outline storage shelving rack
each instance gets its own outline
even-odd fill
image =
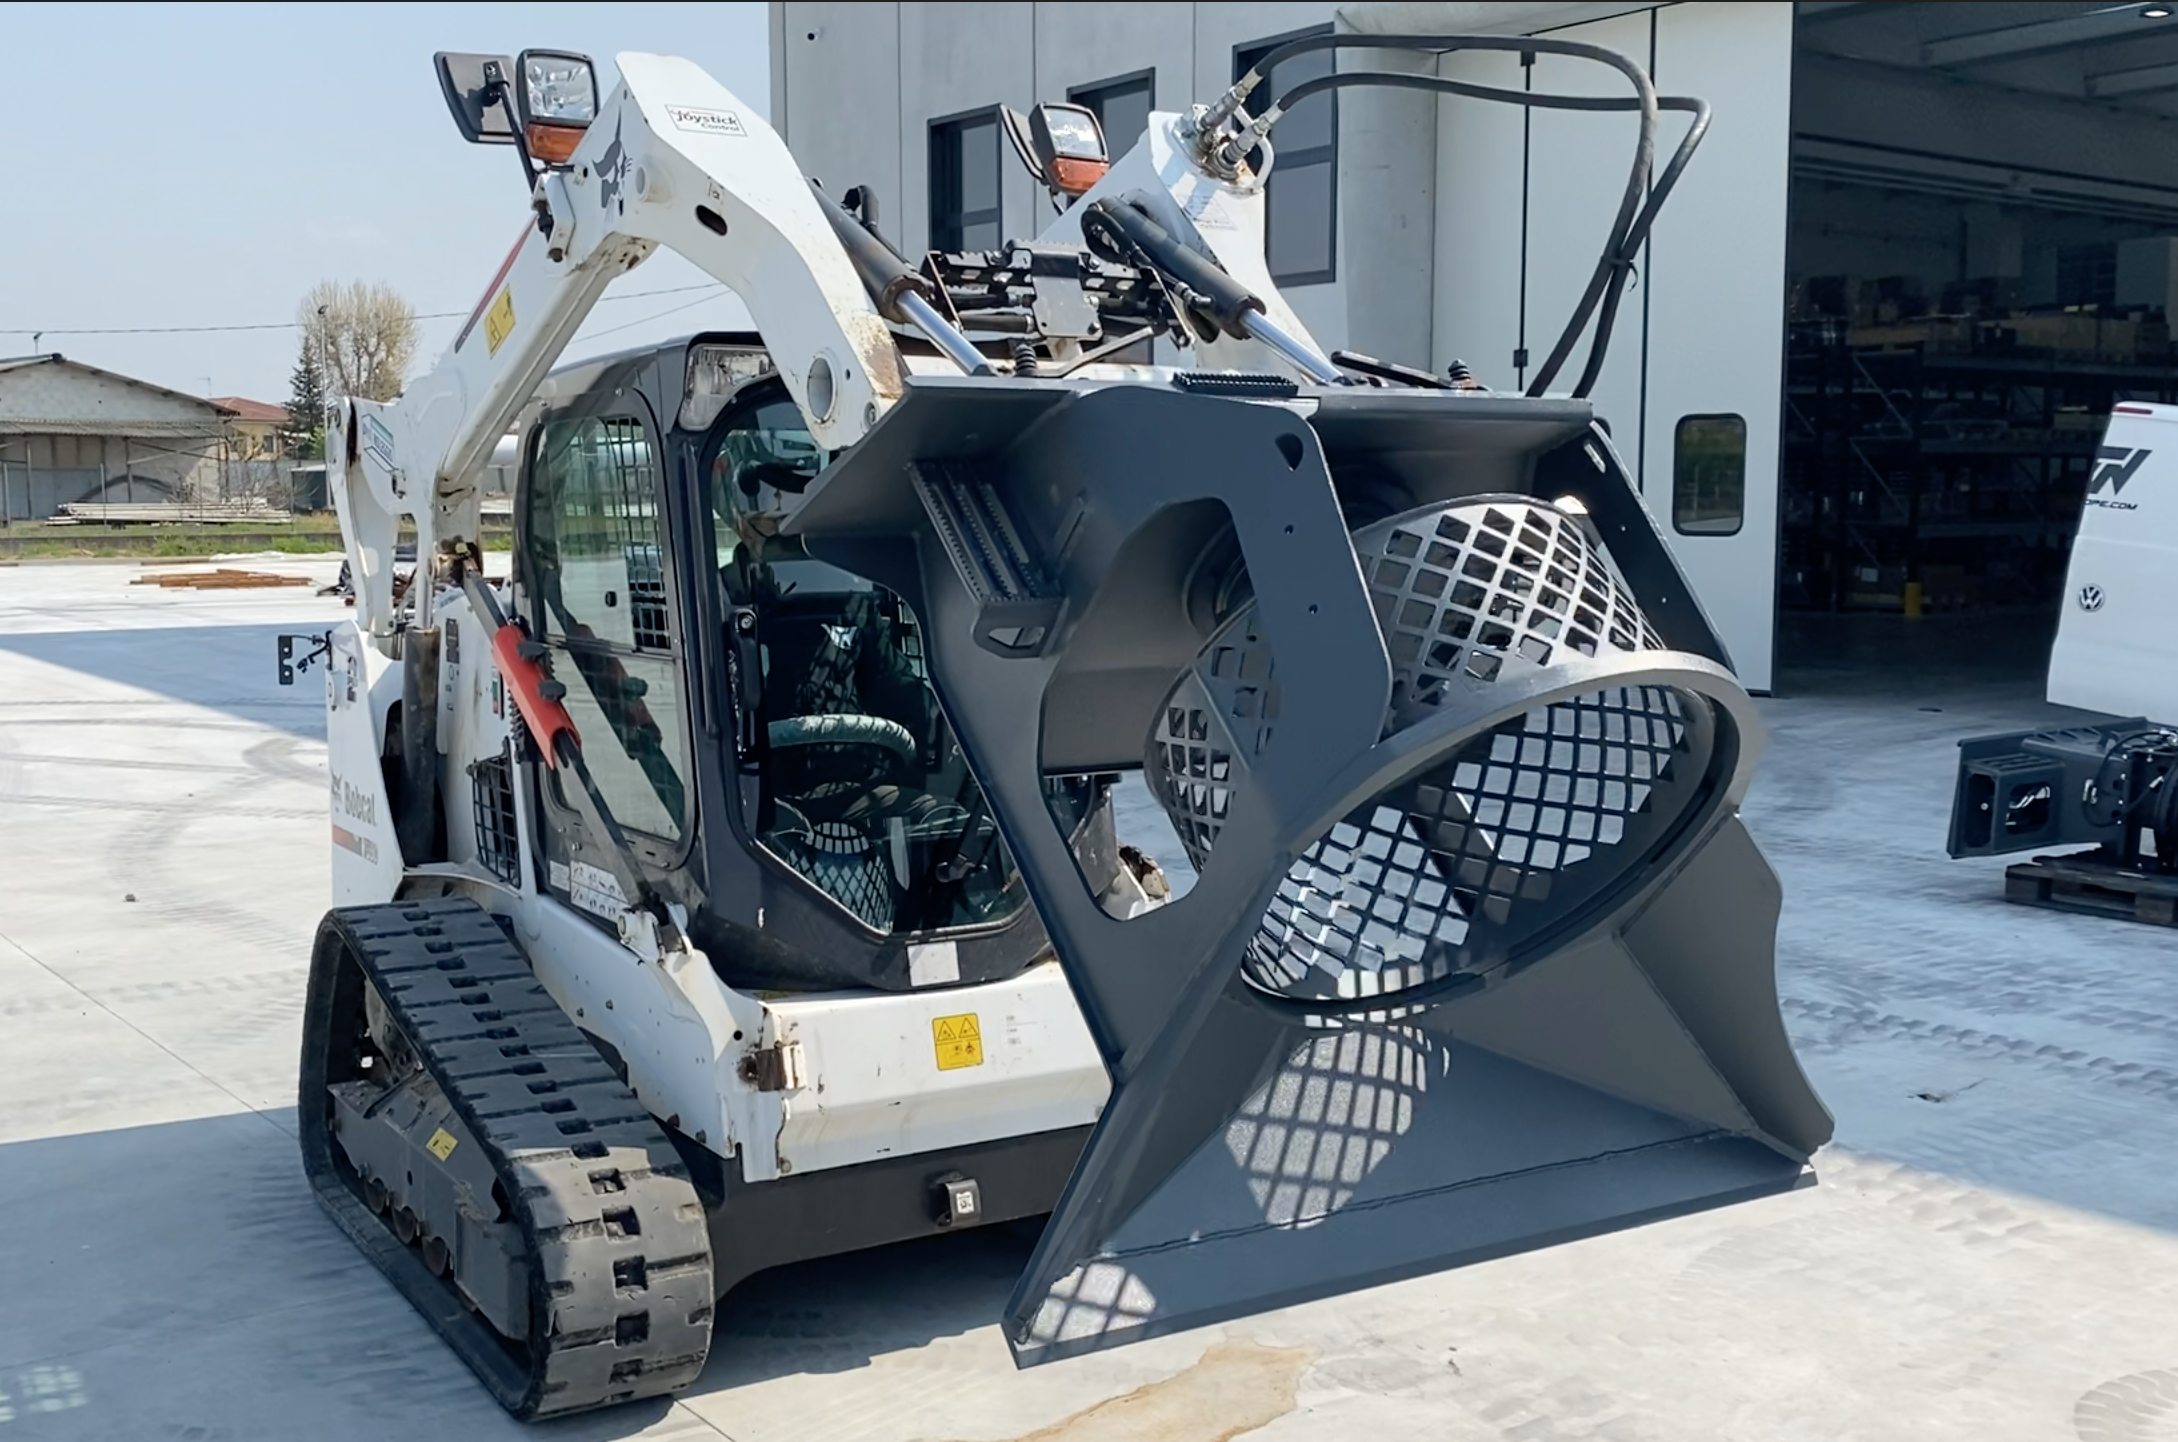
[[[2097,360],[2052,353],[1955,354],[1926,348],[1852,346],[1837,321],[1794,326],[1787,360],[1780,563],[1781,604],[1798,610],[1897,609],[1907,581],[1919,581],[1930,606],[2046,604],[2062,578],[2105,417],[2118,401],[2178,402],[2178,366]]]

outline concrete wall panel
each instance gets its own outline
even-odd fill
[[[1440,371],[1456,359],[1465,361],[1484,384],[1504,390],[1515,387],[1514,353],[1522,343],[1523,148],[1525,116],[1518,107],[1471,98],[1447,97],[1439,103],[1437,122],[1436,246],[1431,366]],[[1438,73],[1449,79],[1516,89],[1522,85],[1522,68],[1512,54],[1470,52],[1448,54],[1439,62]]]
[[[1344,336],[1334,342],[1389,360],[1427,368],[1432,364],[1433,342],[1438,117],[1436,97],[1419,91],[1357,86],[1340,92],[1339,128],[1340,254],[1337,283],[1345,298]],[[1433,74],[1437,63],[1433,54],[1357,50],[1341,53],[1338,69]]]
[[[922,204],[904,188],[899,4],[826,0],[793,0],[775,6],[773,120],[806,172],[818,178],[835,199],[850,186],[868,184],[877,190],[881,231],[897,242],[911,233],[920,235]]]
[[[1529,382],[1533,381],[1593,275],[1624,193],[1638,138],[1638,114],[1534,109],[1530,122],[1525,303]],[[1638,468],[1642,405],[1641,290],[1627,289],[1605,367],[1591,395],[1599,412],[1631,465]],[[1632,97],[1634,88],[1619,71],[1589,60],[1541,53],[1531,71],[1533,90],[1579,96]],[[1602,46],[1649,65],[1654,11],[1545,32],[1552,38]],[[1584,335],[1551,385],[1554,392],[1570,392],[1580,375],[1589,347]]]
[[[928,155],[930,121],[1003,104],[1025,110],[1034,104],[1034,6],[1015,3],[922,3],[900,4],[900,101],[903,192],[909,199],[898,224],[913,253],[929,248]],[[1001,137],[1002,236],[1013,237],[1034,233],[1050,209]]]
[[[1190,85],[1195,66],[1193,17],[1190,5],[1123,0],[1106,4],[1039,3],[1034,6],[1035,94],[1039,101],[1064,101],[1068,90],[1149,70],[1156,71],[1151,108],[1184,111],[1196,97]],[[1107,136],[1115,155],[1129,149],[1140,136]]]
[[[1658,221],[1649,264],[1646,495],[1750,689],[1767,690],[1771,684],[1775,613],[1787,195],[1791,130],[1792,8],[1782,4],[1689,3],[1659,10],[1656,79],[1661,91],[1698,94],[1714,106],[1713,130]],[[1681,536],[1670,523],[1674,428],[1685,414],[1736,412],[1747,421],[1746,515],[1735,536]]]

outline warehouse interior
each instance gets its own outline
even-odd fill
[[[2037,674],[2063,593],[2065,570],[2106,413],[2119,400],[2178,402],[2178,40],[2172,7],[2154,4],[1801,4],[1796,25],[1779,572],[1780,662],[1791,667],[1848,635],[1869,662],[1922,649],[1927,620],[2014,642]]]

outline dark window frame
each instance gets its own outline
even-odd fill
[[[1071,87],[1067,91],[1068,102],[1088,109],[1095,115],[1104,136],[1108,154],[1115,160],[1133,146],[1140,137],[1127,136],[1122,144],[1114,139],[1105,123],[1104,102],[1107,97],[1141,88],[1147,97],[1146,111],[1155,112],[1157,68],[1152,67]]]
[[[1339,216],[1338,97],[1335,91],[1320,96],[1330,106],[1330,144],[1289,152],[1276,148],[1276,131],[1270,137],[1277,159],[1265,188],[1265,254],[1273,281],[1282,286],[1329,284],[1337,282]],[[1329,264],[1320,270],[1281,273],[1272,263],[1269,251],[1271,209],[1276,206],[1279,175],[1287,169],[1318,164],[1327,165],[1329,176],[1326,220],[1329,228],[1325,250]],[[1294,40],[1332,33],[1335,26],[1325,23],[1234,45],[1232,49],[1232,78],[1237,81],[1252,65],[1277,47]],[[1266,77],[1251,106],[1251,113],[1257,113],[1277,97],[1275,79]]]
[[[1737,412],[1699,412],[1682,415],[1673,428],[1671,510],[1672,527],[1676,534],[1694,538],[1721,538],[1740,535],[1745,528],[1747,493],[1747,445],[1749,430],[1745,417]],[[1736,422],[1739,434],[1738,503],[1730,530],[1716,528],[1699,515],[1689,516],[1685,501],[1688,479],[1683,473],[1685,432],[1689,424],[1700,422]]]
[[[927,126],[925,190],[928,248],[938,251],[963,250],[966,231],[972,226],[987,223],[998,227],[997,245],[1004,241],[1004,205],[1005,145],[999,105],[993,104],[930,119]],[[991,209],[970,212],[960,208],[966,203],[960,175],[955,175],[954,209],[948,215],[940,209],[939,178],[946,168],[941,165],[941,145],[974,123],[987,123],[993,128],[993,180],[995,204]],[[958,142],[953,150],[958,164]]]

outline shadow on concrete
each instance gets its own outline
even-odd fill
[[[789,1265],[757,1274],[730,1293],[719,1305],[711,1358],[697,1391],[721,1390],[797,1372],[843,1372],[867,1366],[874,1357],[995,1326],[1040,1234],[1040,1219],[932,1238]],[[994,1360],[1006,1367],[1005,1348],[994,1331],[991,1342]]]
[[[1778,957],[1786,1020],[1805,1068],[1838,1119],[1837,1144],[1855,1152],[2165,1230],[2178,1230],[2178,1199],[2161,1179],[2178,1158],[2167,1121],[2178,1087],[2178,938],[2165,929],[2006,903],[2003,871],[2020,856],[1950,860],[1945,849],[1960,739],[2071,722],[2089,715],[2042,699],[2055,608],[1929,616],[1787,614],[1777,697],[1760,702],[1769,744],[1742,813],[1784,886]]]
[[[312,739],[325,735],[322,672],[315,668],[289,689],[277,685],[277,636],[325,629],[324,621],[287,624],[249,624],[0,634],[0,653],[13,654],[132,687]],[[10,714],[10,724],[35,720],[26,706]],[[17,702],[43,699],[19,694],[7,699]]]
[[[656,1438],[716,1438],[713,1430],[659,1402],[529,1428],[508,1419],[438,1338],[323,1215],[303,1176],[290,1111],[230,1115],[0,1144],[0,1213],[19,1218],[0,1254],[0,1441],[192,1436],[234,1442],[288,1442],[299,1437],[427,1436],[604,1442],[653,1428]],[[805,1263],[756,1275],[721,1304],[710,1366],[694,1392],[719,1391],[785,1374],[858,1370],[876,1357],[993,1325],[1034,1243],[1036,1226],[1022,1223]],[[1004,1348],[993,1334],[993,1361],[1004,1367]]]

